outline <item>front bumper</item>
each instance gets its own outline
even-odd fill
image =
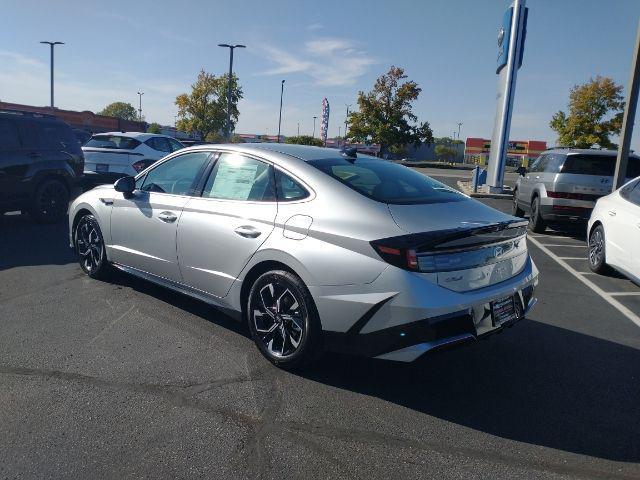
[[[410,362],[432,350],[472,341],[502,330],[523,319],[536,302],[534,295],[538,273],[530,257],[525,267],[519,274],[503,282],[470,292],[455,292],[434,284],[418,275],[390,267],[375,281],[367,286],[371,293],[361,293],[349,292],[354,287],[341,287],[341,295],[327,287],[310,287],[322,319],[326,346],[328,350],[390,360]],[[514,294],[518,315],[515,319],[495,326],[492,319],[490,301]],[[383,286],[394,286],[393,290],[384,292],[379,289]],[[326,295],[318,295],[322,290]]]

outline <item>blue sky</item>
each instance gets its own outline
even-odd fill
[[[428,120],[437,136],[450,136],[462,121],[462,136],[490,137],[495,109],[497,30],[508,1],[496,0],[296,1],[130,1],[124,2],[3,0],[3,26],[0,30],[0,100],[41,105],[48,105],[48,48],[38,43],[41,39],[67,42],[56,50],[56,107],[96,111],[112,101],[122,100],[137,105],[137,91],[144,91],[143,110],[147,120],[173,125],[176,95],[187,91],[201,68],[220,75],[228,69],[228,51],[215,46],[219,43],[245,43],[248,49],[237,52],[234,68],[245,90],[237,132],[276,134],[281,79],[286,79],[283,115],[283,134],[295,134],[299,121],[301,133],[311,134],[314,115],[320,116],[322,98],[328,97],[332,108],[329,135],[336,135],[344,123],[345,103],[355,104],[358,90],[370,90],[376,77],[393,65],[401,66],[424,89],[414,109],[421,120]],[[570,87],[598,74],[609,76],[626,87],[640,7],[638,0],[528,0],[530,11],[524,63],[519,73],[511,138],[555,141],[555,135],[547,125],[553,113],[565,108]],[[633,148],[640,149],[640,134],[634,134]]]

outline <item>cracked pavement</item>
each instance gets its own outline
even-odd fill
[[[434,354],[412,365],[328,355],[322,364],[303,374],[278,371],[259,355],[244,328],[212,307],[121,273],[110,284],[83,277],[68,248],[65,225],[38,226],[20,215],[0,218],[0,478],[279,478],[531,478],[640,479],[640,334],[637,328],[595,298],[536,250],[531,251],[541,271],[540,300],[530,319],[494,338],[460,349]]]

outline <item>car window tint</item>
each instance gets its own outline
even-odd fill
[[[640,158],[634,156],[630,156],[628,160],[627,170],[626,174],[626,178],[635,178],[640,176]]]
[[[141,189],[144,191],[173,194],[176,195],[192,195],[194,185],[209,156],[209,152],[194,152],[175,157],[158,165],[147,173]]]
[[[291,201],[303,199],[309,196],[309,192],[297,182],[287,175],[276,169],[277,201]]]
[[[634,187],[628,194],[627,199],[631,202],[637,205],[640,205],[640,182],[635,182],[635,186]]]
[[[148,139],[145,143],[155,150],[163,152],[169,153],[173,151],[170,143],[167,138],[163,137],[153,137]]]
[[[222,153],[219,158],[204,188],[203,197],[232,200],[257,201],[273,201],[275,197],[272,178],[273,174],[268,164],[236,153]]]
[[[176,151],[181,149],[185,146],[176,140],[171,138],[166,139],[169,141],[172,151]]]
[[[357,159],[351,160],[340,157],[308,161],[308,163],[352,189],[368,197],[380,202],[394,204],[422,204],[464,201],[469,200],[464,195],[449,187],[410,168],[386,161],[371,157],[358,155]]]
[[[550,154],[545,156],[543,171],[546,173],[559,173],[561,170],[566,157],[564,155],[556,154]]]
[[[617,157],[610,155],[569,154],[567,157],[562,168],[561,173],[566,174],[576,174],[602,176],[613,176],[615,168],[616,158]]]
[[[531,166],[529,170],[531,172],[539,172],[543,171],[546,165],[548,156],[546,155],[540,155],[534,162]]]
[[[14,123],[7,120],[0,120],[0,150],[7,150],[16,149],[20,148],[20,140],[17,127]]]
[[[142,143],[134,138],[111,135],[95,135],[83,146],[87,147],[121,149],[131,150],[136,148]]]
[[[37,130],[39,138],[40,144],[43,148],[49,148],[56,149],[69,146],[73,142],[75,141],[75,138],[71,138],[72,133],[71,130],[63,125],[50,123],[40,123]]]

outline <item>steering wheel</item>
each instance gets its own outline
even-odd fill
[[[180,178],[173,182],[172,186],[171,187],[171,193],[174,194],[182,194],[188,190],[193,182],[193,180],[188,178]],[[179,186],[183,186],[185,188],[178,188]]]

